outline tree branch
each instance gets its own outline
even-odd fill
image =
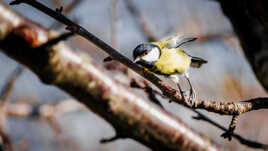
[[[5,28],[1,28],[1,35],[0,46],[5,54],[24,64],[37,74],[42,81],[48,84],[52,84],[58,87],[72,95],[89,108],[107,121],[112,124],[116,131],[120,131],[121,135],[134,139],[155,150],[220,150],[212,142],[196,133],[186,126],[180,119],[173,116],[157,106],[133,94],[125,87],[114,81],[93,64],[88,56],[73,51],[62,42],[52,47],[49,51],[38,49],[38,46],[45,44],[53,36],[47,30],[25,19],[9,10],[4,6],[0,4],[0,20]],[[83,35],[97,41],[98,44],[103,46],[107,50],[111,49],[106,45],[102,45],[103,42],[92,35],[84,34]],[[121,59],[131,63],[134,68],[141,69],[129,60]],[[76,30],[75,25],[72,29],[80,34],[82,29]],[[110,53],[114,56],[119,53],[115,51]],[[74,24],[63,18],[62,20]],[[28,1],[32,3],[37,1]],[[154,77],[156,77],[152,74],[148,74]],[[37,7],[43,8],[42,5]],[[2,15],[8,13],[10,15]]]
[[[268,149],[268,145],[266,144],[264,144],[250,140],[246,139],[235,133],[234,133],[229,134],[240,142],[240,143],[252,148],[255,148],[267,150]],[[224,132],[228,132],[230,130],[228,129],[227,129],[219,124],[213,121],[203,114],[201,112],[197,111],[194,110],[195,113],[197,113],[197,117],[192,117],[197,120],[201,120],[207,122],[224,131]]]

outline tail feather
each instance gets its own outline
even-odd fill
[[[191,67],[198,68],[200,68],[203,64],[207,63],[207,61],[201,58],[196,57],[192,57],[191,55]]]

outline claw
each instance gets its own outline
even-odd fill
[[[185,76],[189,84],[190,88],[191,89],[187,91],[183,91],[179,84],[179,77],[176,75],[172,75],[170,76],[172,80],[172,81],[176,83],[181,95],[183,100],[185,101],[188,106],[192,107],[194,104],[194,100],[196,99],[196,95],[195,91],[192,86],[189,79],[187,73]],[[185,95],[188,98],[186,99],[185,100]],[[188,95],[187,93],[188,91]]]
[[[194,101],[196,98],[196,93],[194,88],[193,88],[189,79],[187,75],[186,78],[189,84],[190,88],[189,93],[188,102],[191,107],[194,105]]]
[[[194,92],[190,90],[190,92],[191,93],[187,94],[187,91],[182,91],[181,87],[177,84],[178,86],[178,88],[182,97],[182,98],[186,103],[187,105],[192,107],[193,105],[193,101],[195,97],[195,93],[192,93]],[[187,99],[184,98],[187,97]]]
[[[179,90],[180,94],[181,95],[183,100],[185,100],[184,94],[184,90],[183,92],[182,89],[179,83],[179,79],[178,75],[171,75],[170,77],[173,82],[176,83],[177,86]]]
[[[194,103],[194,99],[195,101],[196,97],[195,89],[191,88],[193,89],[190,89],[190,100],[189,101],[191,104],[192,106]]]
[[[183,95],[185,95],[184,90],[183,92],[178,82],[177,85],[177,86],[180,92],[180,96],[181,95],[183,100],[185,100],[185,96]]]
[[[194,105],[194,101],[196,97],[195,91],[190,89],[186,91],[184,91],[184,95],[186,96],[186,101],[188,106],[192,107]]]

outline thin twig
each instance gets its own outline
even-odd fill
[[[268,145],[267,144],[263,144],[258,142],[246,139],[235,133],[231,133],[232,137],[236,138],[240,143],[252,148],[258,149],[262,149],[266,150],[268,149]],[[228,129],[227,129],[214,121],[213,121],[209,118],[200,112],[196,110],[192,110],[199,116],[195,117],[192,117],[197,120],[201,120],[207,122],[220,129],[224,131],[224,132],[228,132]]]
[[[100,140],[100,143],[104,144],[108,143],[113,142],[119,139],[124,139],[128,137],[125,136],[120,134],[120,132],[116,132],[116,135],[109,138],[105,138]]]

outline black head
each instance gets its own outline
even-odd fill
[[[157,50],[158,53],[155,55],[158,55],[159,58],[161,51],[159,47],[157,45],[149,43],[145,43],[147,44],[141,44],[136,47],[133,52],[133,57],[134,61],[138,59],[143,59],[141,58],[147,55],[153,50]]]

